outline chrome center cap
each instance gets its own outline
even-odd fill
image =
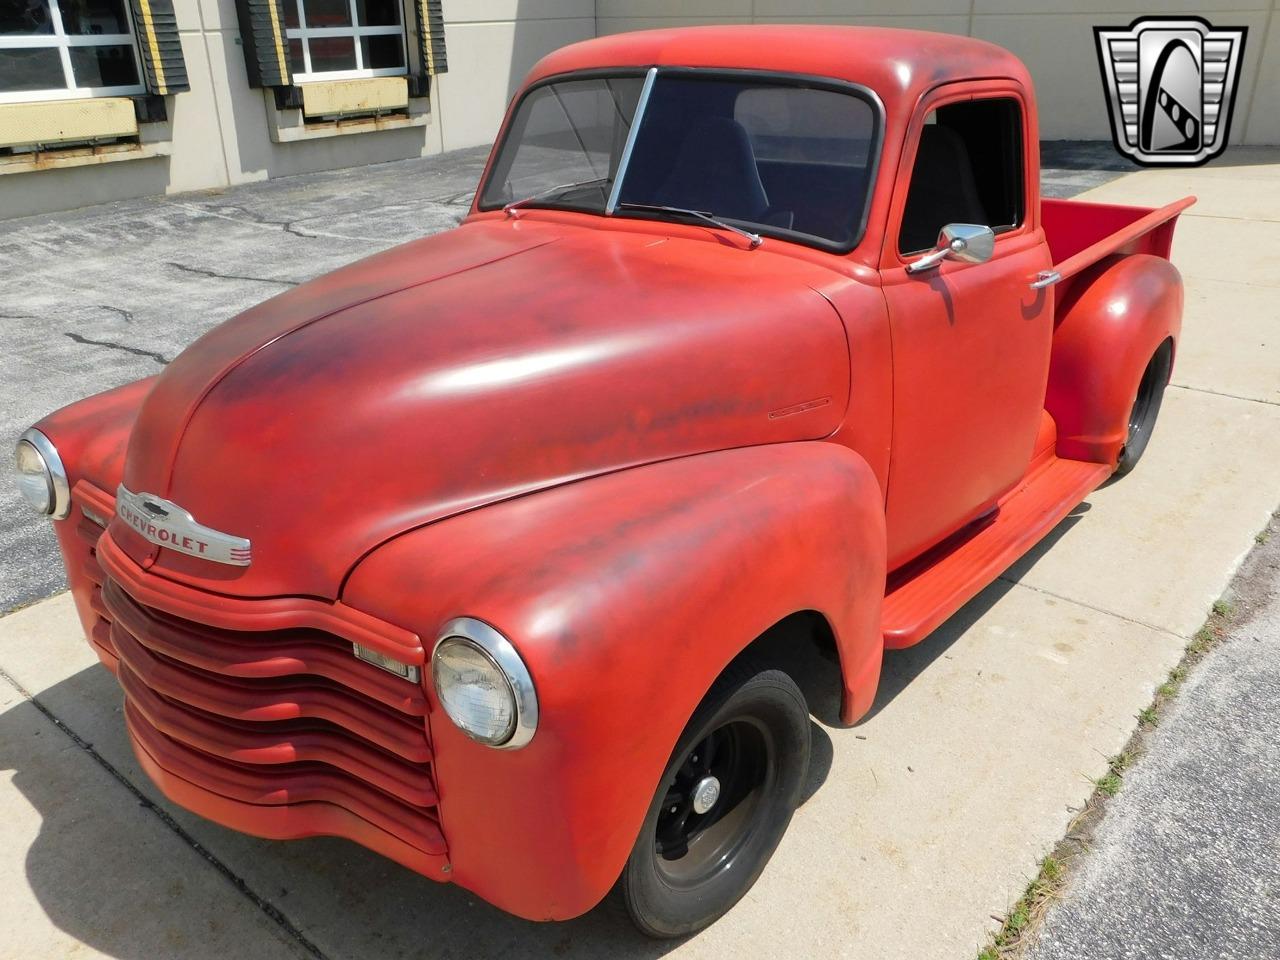
[[[716,803],[720,797],[721,787],[719,780],[714,776],[707,776],[698,782],[694,789],[692,808],[694,812],[700,815],[706,814]]]

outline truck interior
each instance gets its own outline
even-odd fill
[[[1022,120],[1017,100],[1005,97],[961,102],[944,106],[931,113],[921,131],[898,247],[902,255],[932,250],[942,227],[950,223],[971,223],[989,226],[998,234],[1015,228],[1023,219]]]

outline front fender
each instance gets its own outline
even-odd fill
[[[343,601],[419,633],[429,645],[448,619],[468,615],[492,624],[512,641],[534,676],[541,722],[530,744],[516,751],[491,750],[468,739],[443,716],[428,679],[437,784],[454,880],[505,910],[530,919],[564,919],[583,913],[599,901],[615,881],[633,845],[656,784],[684,725],[716,676],[752,640],[786,615],[806,609],[824,614],[834,631],[845,679],[844,719],[851,722],[871,705],[881,660],[880,610],[885,578],[884,524],[880,491],[870,467],[849,448],[810,441],[731,450],[635,468],[497,504],[411,532],[381,547],[353,570]]]
[[[83,498],[75,495],[76,484],[83,480],[114,497],[122,476],[126,446],[142,402],[157,378],[149,377],[78,401],[48,415],[35,425],[55,445],[68,476],[69,486],[73,492],[73,508],[69,517],[52,523],[63,557],[69,586],[86,636],[92,637],[100,618],[92,606],[96,585],[84,571],[91,543],[76,531],[85,522]],[[95,646],[95,651],[103,655],[101,648]]]
[[[1180,333],[1184,293],[1179,272],[1167,259],[1148,254],[1106,258],[1075,281],[1059,306],[1053,341],[1045,406],[1058,429],[1057,451],[1059,456],[1115,465],[1127,436],[1128,420],[1144,370],[1161,343],[1170,338],[1176,341]]]
[[[122,476],[126,446],[142,402],[158,378],[152,376],[79,400],[44,417],[35,426],[53,442],[68,473],[70,484],[73,488],[77,480],[85,479],[113,496]]]

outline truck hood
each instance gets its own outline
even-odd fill
[[[336,598],[353,563],[385,541],[415,527],[504,498],[648,462],[730,447],[823,437],[842,420],[849,389],[845,329],[831,304],[813,289],[831,274],[799,259],[739,245],[521,220],[484,220],[391,250],[298,287],[234,318],[197,341],[166,369],[144,402],[130,439],[123,479],[129,489],[175,502],[202,525],[251,541],[252,562],[244,567],[219,564],[155,546],[117,519],[111,536],[133,559],[163,576],[218,592],[244,596],[303,595]]]

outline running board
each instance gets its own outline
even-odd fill
[[[964,531],[891,576],[882,611],[882,627],[886,649],[897,649],[912,646],[926,637],[1045,536],[1058,523],[1112,472],[1105,464],[1057,458],[1051,454],[1034,466],[1023,481],[1001,500],[995,510],[971,532]]]

